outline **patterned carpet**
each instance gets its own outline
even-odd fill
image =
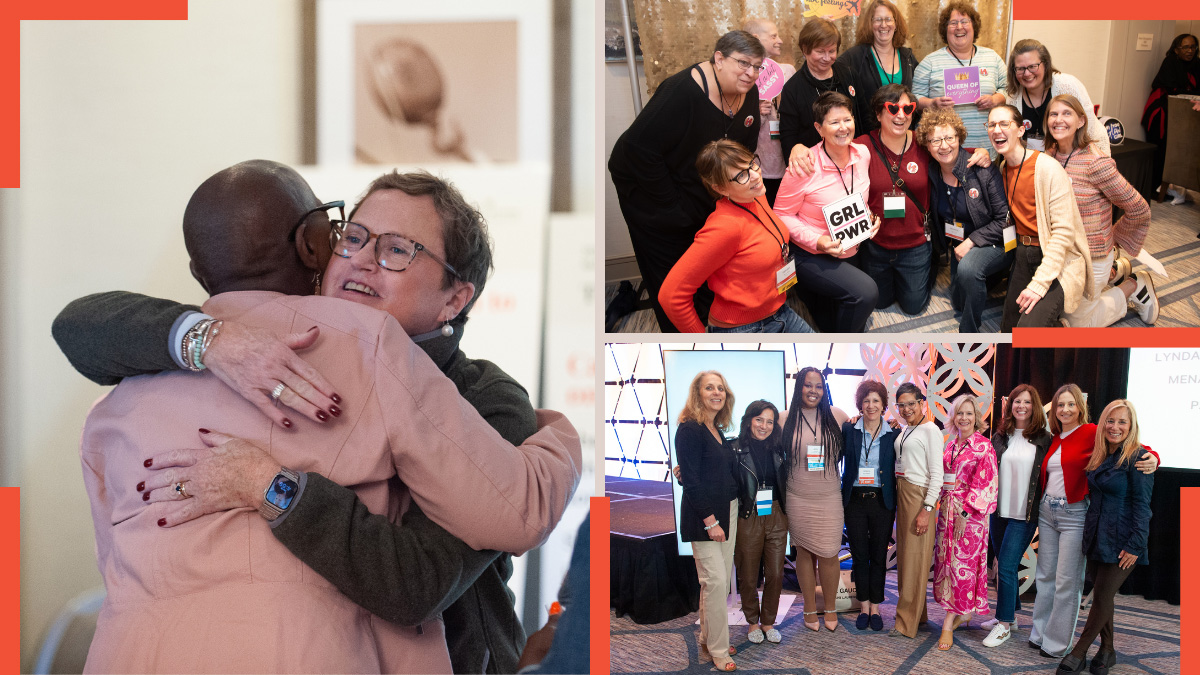
[[[1152,221],[1145,248],[1163,264],[1172,278],[1167,281],[1154,277],[1161,308],[1157,326],[1200,326],[1200,240],[1196,236],[1200,229],[1200,206],[1193,201],[1179,206],[1151,201]],[[922,333],[957,332],[957,323],[949,299],[949,269],[944,267],[936,280],[929,306],[920,316],[906,315],[895,305],[873,312],[865,332],[918,332]],[[658,333],[658,324],[651,310],[644,308],[621,319],[614,332]],[[993,288],[983,315],[982,332],[998,332],[1005,287]],[[1113,326],[1146,326],[1132,310],[1124,319]],[[606,287],[606,307],[615,295],[618,285],[610,282]],[[808,316],[802,304],[791,298],[790,303],[806,320]],[[1144,272],[1143,266],[1135,261],[1134,272]]]
[[[988,617],[977,618],[955,632],[955,646],[947,653],[935,649],[945,611],[928,596],[929,625],[922,627],[914,640],[887,636],[893,623],[896,598],[895,572],[889,572],[885,604],[881,607],[885,628],[882,632],[855,630],[853,620],[858,613],[843,614],[837,632],[810,632],[798,617],[804,601],[798,597],[787,617],[777,625],[783,636],[782,643],[755,645],[746,640],[746,626],[731,626],[731,641],[739,651],[734,658],[740,672],[807,675],[874,675],[914,673],[920,674],[1005,675],[1023,673],[1054,673],[1059,660],[1044,658],[1027,646],[1032,601],[1017,613],[1020,629],[1005,643],[995,648],[982,647],[981,641],[988,633],[977,626]],[[1110,675],[1180,673],[1179,607],[1137,596],[1118,596],[1115,620],[1115,645],[1119,658]],[[716,672],[711,663],[697,663],[697,613],[656,625],[638,625],[626,618],[611,617],[612,673],[651,673],[670,672],[696,674]],[[1082,628],[1088,612],[1080,615],[1078,630]],[[994,590],[989,594],[994,608]]]

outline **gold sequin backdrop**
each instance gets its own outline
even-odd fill
[[[651,94],[664,79],[690,65],[710,58],[717,39],[727,31],[740,29],[745,18],[762,17],[776,22],[784,45],[781,61],[799,66],[802,58],[795,41],[804,22],[802,0],[632,0],[644,57],[647,92]],[[913,49],[918,60],[945,45],[937,33],[938,13],[950,1],[894,0],[907,21],[910,35],[907,46]],[[981,17],[981,27],[975,44],[993,49],[1007,60],[1007,46],[1011,0],[975,0],[975,6]],[[841,30],[843,51],[854,44],[854,35],[859,17],[845,17],[835,21]],[[861,9],[871,0],[859,0]]]

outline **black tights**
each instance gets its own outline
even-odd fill
[[[1113,640],[1113,623],[1115,596],[1120,587],[1132,571],[1133,566],[1122,570],[1117,563],[1099,563],[1089,560],[1088,567],[1095,579],[1093,601],[1080,638],[1071,653],[1078,658],[1085,659],[1088,650],[1098,635],[1101,639],[1100,651],[1114,651]]]

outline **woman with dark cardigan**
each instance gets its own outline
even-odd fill
[[[731,671],[737,668],[730,658],[734,650],[730,647],[726,603],[736,536],[737,506],[736,460],[732,447],[725,440],[723,432],[731,427],[734,397],[722,375],[716,371],[705,371],[696,375],[689,387],[688,399],[679,415],[674,441],[683,492],[679,518],[679,534],[682,541],[691,542],[701,588],[699,615],[700,622],[699,655],[702,661],[713,660],[718,670]]]
[[[887,551],[895,519],[895,441],[900,432],[888,426],[882,416],[889,404],[886,386],[876,380],[864,380],[857,388],[855,398],[861,417],[854,423],[846,422],[842,427],[844,455],[842,489],[845,524],[852,558],[856,595],[862,606],[856,622],[856,629],[880,631],[884,627],[878,606],[884,601],[887,563]]]
[[[908,38],[908,26],[898,7],[890,0],[872,0],[866,6],[859,19],[856,30],[856,44],[839,56],[837,62],[847,65],[853,72],[858,96],[864,101],[871,101],[877,89],[890,84],[903,84],[911,90],[914,72],[918,62],[911,48],[904,46]],[[880,127],[879,120],[865,114],[858,131],[864,134]]]
[[[720,38],[709,61],[688,67],[663,81],[640,114],[615,143],[608,165],[642,278],[642,288],[648,290],[661,332],[678,332],[658,303],[659,289],[672,266],[683,255],[715,206],[715,199],[707,192],[694,165],[700,149],[710,142],[724,137],[739,143],[753,152],[757,146],[760,123],[758,92],[755,83],[766,51],[757,37],[743,31],[731,31]],[[713,295],[705,286],[697,293],[696,304],[701,321],[706,321]]]
[[[1159,70],[1151,83],[1151,92],[1145,107],[1141,123],[1147,132],[1146,140],[1156,144],[1152,174],[1153,184],[1159,187],[1158,199],[1161,203],[1168,190],[1168,186],[1162,182],[1165,163],[1167,140],[1167,97],[1172,95],[1200,93],[1200,59],[1197,54],[1200,43],[1195,35],[1182,34],[1175,37],[1167,51]],[[1177,203],[1183,203],[1183,192],[1175,197]]]
[[[1090,670],[1094,675],[1106,675],[1115,661],[1113,638],[1114,597],[1135,565],[1148,565],[1147,544],[1151,514],[1150,507],[1154,478],[1136,469],[1135,459],[1149,448],[1140,445],[1136,413],[1131,401],[1119,399],[1110,403],[1101,414],[1102,425],[1086,468],[1091,500],[1084,525],[1083,548],[1089,571],[1095,582],[1093,603],[1079,640],[1071,652],[1060,663],[1058,673],[1080,673],[1085,668],[1087,651],[1098,635],[1102,645],[1092,660]]]
[[[851,102],[850,110],[856,121],[863,119],[862,99],[857,96],[855,75],[849,66],[837,60],[837,53],[840,49],[841,35],[833,21],[821,18],[809,18],[798,35],[798,46],[805,59],[798,72],[786,83],[780,96],[779,108],[781,149],[785,162],[791,163],[792,149],[798,145],[813,147],[823,140],[813,125],[820,122],[813,113],[815,101],[825,92],[837,92],[847,97]]]

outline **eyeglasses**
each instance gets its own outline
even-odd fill
[[[989,131],[999,129],[1012,128],[1018,126],[1017,122],[1010,120],[1003,120],[995,122],[987,122],[984,127]]]
[[[957,141],[957,136],[948,136],[929,140],[928,143],[931,147],[939,147],[943,145],[952,145],[954,141]]]
[[[760,73],[766,68],[762,65],[756,65],[748,61],[726,55],[731,60],[735,61],[743,71],[753,68],[756,74]]]
[[[1016,74],[1021,75],[1025,74],[1027,72],[1031,74],[1036,73],[1042,64],[1042,62],[1038,62],[1029,66],[1021,67],[1016,67],[1015,70]]]
[[[345,217],[343,200],[336,200],[321,205],[306,212],[296,223],[291,230],[288,237],[288,242],[294,242],[299,228],[312,214],[320,212],[325,212],[335,208],[339,210],[339,218],[343,220]]]
[[[920,402],[916,401],[911,403],[897,403],[896,406],[898,410],[903,411],[911,410],[915,409],[919,406]]]
[[[877,17],[872,19],[872,23],[876,25],[895,25],[895,20],[891,17]]]
[[[966,27],[964,26],[972,25],[973,22],[969,19],[964,19],[962,20],[951,21],[946,25],[950,28],[956,28],[961,26]]]
[[[441,258],[430,251],[420,243],[393,233],[374,235],[364,225],[344,220],[333,220],[330,236],[330,243],[334,253],[342,258],[350,258],[366,246],[372,238],[376,238],[374,257],[379,266],[390,271],[404,271],[413,261],[419,253],[423,252],[442,266],[457,278],[461,278],[457,270]]]
[[[747,168],[740,171],[730,180],[739,184],[744,184],[748,183],[751,171],[760,171],[760,161],[758,156],[754,155],[753,159]]]
[[[898,115],[902,109],[906,115],[912,115],[918,104],[911,102],[903,105],[892,102],[887,102],[883,104],[885,109],[891,115]]]

